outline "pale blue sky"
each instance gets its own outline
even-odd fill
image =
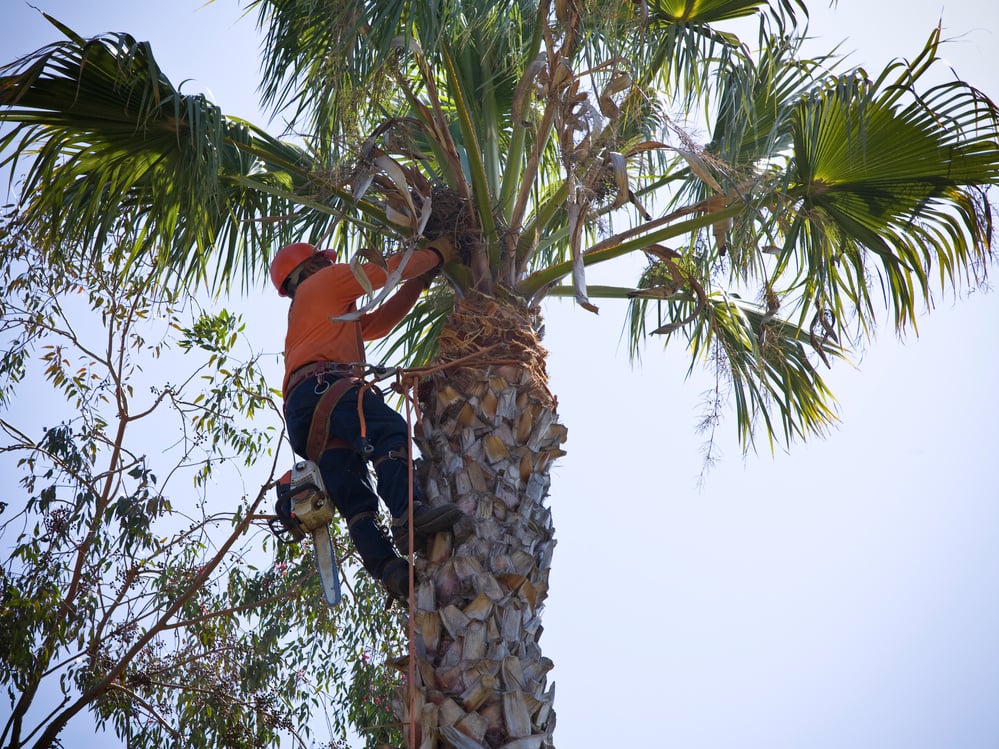
[[[903,345],[884,329],[855,369],[838,363],[828,377],[841,403],[842,424],[829,437],[776,454],[740,455],[731,418],[721,426],[724,460],[698,489],[700,437],[693,432],[710,378],[700,371],[686,381],[684,352],[647,349],[640,367],[630,366],[620,335],[624,311],[605,301],[599,318],[557,301],[546,305],[551,384],[569,432],[568,455],[554,467],[551,500],[558,538],[541,647],[555,663],[558,747],[643,746],[682,749],[993,749],[999,746],[999,404],[994,392],[999,362],[999,298],[977,292],[968,299],[944,298]],[[219,2],[200,10],[198,1],[37,0],[36,4],[84,35],[119,29],[150,41],[164,71],[188,91],[207,90],[227,113],[260,121],[256,108],[257,58],[251,18],[239,21],[235,4]],[[834,12],[818,2],[812,10],[818,50],[844,40],[854,62],[877,71],[889,58],[914,56],[941,15],[947,37],[963,37],[943,51],[960,76],[999,98],[999,14],[994,3],[842,0]],[[1,0],[0,59],[9,60],[57,38],[39,14],[18,0]],[[257,348],[280,351],[284,304],[263,289],[246,305]],[[610,280],[618,271],[594,271],[591,282]]]

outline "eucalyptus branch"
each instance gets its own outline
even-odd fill
[[[188,627],[210,619],[250,610],[292,597],[300,592],[298,588],[308,579],[304,576],[288,584],[292,587],[281,593],[252,602],[204,614],[195,618],[176,622],[166,625],[162,628],[164,631],[174,629]]]
[[[113,326],[114,316],[109,316],[108,333],[109,370],[116,386],[115,390],[120,414],[127,419],[128,413],[128,399],[124,396],[125,391],[122,384],[128,346],[126,342],[128,333],[135,318],[136,309],[142,299],[141,294],[135,294],[130,301],[129,314],[125,316],[125,321],[122,327],[120,341],[117,350],[117,362],[115,367],[110,367],[111,351],[114,344],[113,335]]]
[[[71,475],[77,484],[85,487],[96,496],[99,478],[103,477],[105,473],[89,478],[82,477],[66,464],[63,458],[44,448],[33,440],[30,436],[15,427],[4,419],[0,419],[0,426],[11,436],[21,440],[21,444],[9,445],[0,448],[0,452],[11,452],[22,451],[40,454],[50,461],[64,474]]]
[[[99,528],[103,520],[103,515],[110,501],[111,493],[116,484],[114,470],[108,472],[103,491],[99,494],[95,492],[95,507],[92,519],[85,538],[81,542],[78,547],[77,561],[69,583],[66,595],[60,607],[59,616],[66,616],[78,592],[84,562],[90,551],[90,547],[96,537]],[[117,466],[122,448],[127,422],[123,420],[119,422],[115,438],[113,442],[113,450],[108,462],[109,466]]]
[[[127,421],[137,421],[143,418],[147,417],[155,411],[167,396],[168,394],[172,393],[172,388],[168,385],[160,392],[149,407],[142,411],[136,414],[128,415],[124,417]]]
[[[185,657],[173,657],[169,662],[164,664],[158,668],[150,668],[151,673],[165,673],[182,668],[192,663],[199,662],[210,656],[222,654],[232,649],[230,645],[203,650],[189,649]]]
[[[66,667],[78,659],[85,654],[84,651],[76,651],[54,664],[48,667],[40,676],[40,680]],[[67,697],[65,701],[69,701]]]
[[[52,720],[69,700],[69,696],[64,696],[58,707],[54,708],[49,714],[39,721],[37,726],[29,733],[24,738],[24,742],[30,741],[33,736],[40,731],[45,724]],[[1,742],[4,736],[0,736],[0,740]]]
[[[119,592],[115,597],[110,605],[104,608],[104,615],[95,628],[93,641],[96,643],[101,642],[104,638],[102,634],[113,613],[121,604],[132,585],[138,577],[138,568],[134,565],[127,570]]]
[[[138,640],[119,660],[98,683],[88,689],[54,721],[46,728],[37,745],[38,749],[49,746],[70,719],[113,684],[136,656],[169,621],[182,606],[199,590],[222,560],[227,551],[243,533],[250,522],[245,517],[222,546],[214,558],[203,566],[181,595],[161,613],[157,623],[143,634]],[[248,512],[248,518],[265,496],[262,489]]]
[[[161,725],[164,729],[168,731],[173,738],[179,739],[183,736],[172,727],[166,719],[158,713],[156,709],[149,703],[133,691],[129,689],[124,685],[120,683],[114,683],[110,685],[109,690],[116,690],[125,694],[134,702],[138,704]]]
[[[204,695],[212,697],[216,696],[215,691],[194,687],[188,684],[181,684],[169,682],[162,682],[151,680],[149,685],[166,689],[173,689],[178,691]],[[287,729],[303,748],[305,743],[293,728],[287,727]],[[238,700],[234,700],[234,704],[238,704],[246,708],[256,709],[256,706],[245,701]]]

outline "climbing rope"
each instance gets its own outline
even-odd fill
[[[408,502],[408,526],[407,530],[408,540],[408,588],[410,592],[408,599],[408,674],[407,686],[409,701],[409,748],[416,749],[415,689],[415,656],[414,652],[415,634],[415,575],[414,486],[414,470],[413,451],[414,447],[413,424],[413,411],[418,408],[414,398],[407,393],[402,393],[407,405],[406,412],[408,443],[407,448]],[[397,375],[397,385],[401,388],[403,379],[400,371]]]

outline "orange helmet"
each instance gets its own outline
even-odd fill
[[[294,269],[317,252],[316,248],[308,243],[300,242],[290,244],[283,247],[275,254],[270,266],[270,277],[280,296],[287,296],[285,289],[285,283]]]

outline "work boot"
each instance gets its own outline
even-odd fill
[[[409,565],[407,560],[400,558],[393,558],[384,565],[379,578],[392,599],[397,599],[408,605],[409,599]]]
[[[454,504],[448,503],[433,507],[417,502],[413,507],[414,529],[414,542],[417,549],[424,546],[428,537],[432,534],[452,528],[465,514]],[[408,556],[409,552],[408,542],[409,538],[408,517],[405,515],[392,521],[391,531],[394,543],[402,555]]]

